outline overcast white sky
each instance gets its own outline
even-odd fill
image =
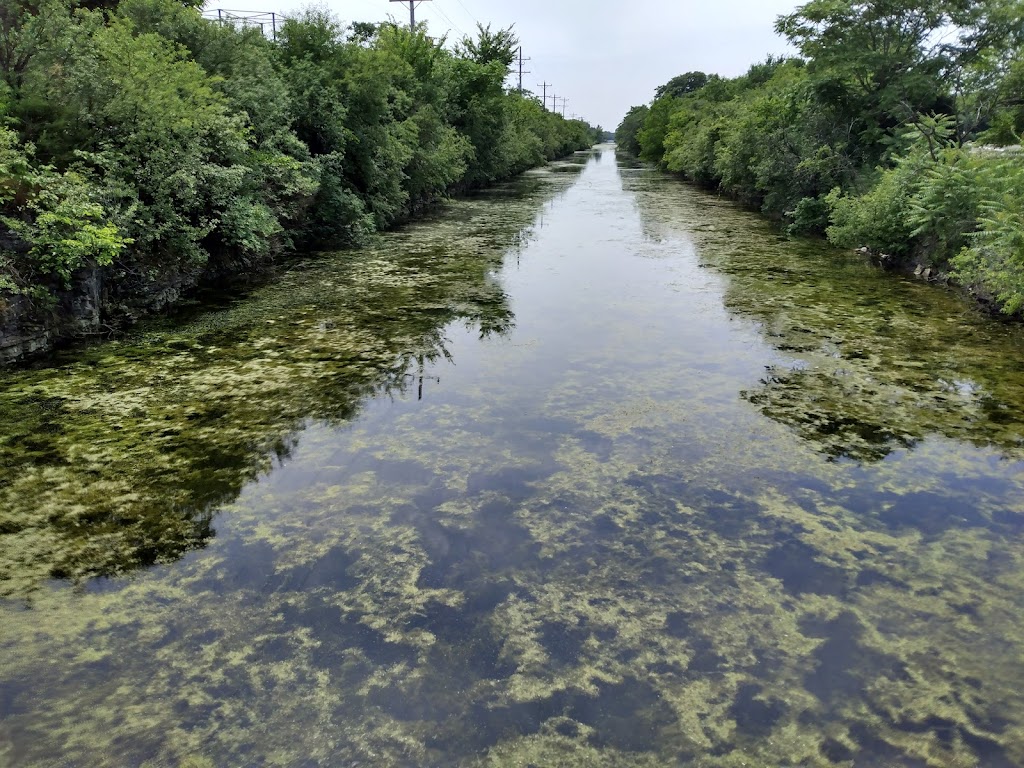
[[[417,19],[428,22],[430,34],[437,36],[447,33],[452,40],[475,31],[475,22],[491,23],[493,28],[515,26],[532,74],[524,75],[524,87],[541,93],[538,83],[552,82],[554,94],[570,99],[565,110],[613,131],[630,106],[650,101],[655,88],[676,75],[693,69],[734,77],[770,53],[786,53],[786,43],[774,34],[773,25],[777,15],[794,10],[800,0],[538,0],[430,0],[417,6]],[[382,21],[390,15],[407,23],[408,4],[383,0],[319,0],[344,21]],[[294,12],[310,3],[301,0],[208,0],[207,6],[260,11]]]

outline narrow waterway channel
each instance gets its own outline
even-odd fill
[[[244,299],[0,376],[0,766],[27,766],[985,766],[1024,766],[1024,330],[986,317],[949,291],[888,275],[821,242],[788,240],[756,216],[655,172],[624,165],[605,146],[450,207],[431,219],[383,236],[372,249],[310,258]]]

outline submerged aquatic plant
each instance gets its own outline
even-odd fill
[[[1013,505],[1023,492],[1017,422],[992,405],[1024,402],[1012,357],[1022,338],[971,313],[954,314],[954,296],[875,276],[868,265],[850,261],[840,277],[861,287],[847,304],[833,299],[815,246],[776,239],[754,217],[647,171],[618,173],[608,154],[576,175],[540,174],[525,198],[488,194],[388,239],[348,263],[333,259],[290,272],[280,286],[178,332],[153,328],[142,339],[86,352],[81,365],[19,374],[73,427],[88,393],[113,436],[144,426],[134,455],[158,490],[214,470],[240,484],[218,503],[204,550],[126,578],[86,580],[76,592],[41,583],[60,547],[23,550],[24,569],[9,567],[4,620],[0,761],[23,766],[69,761],[172,765],[200,757],[215,764],[700,766],[1009,765],[1024,762],[1020,664],[1024,518]],[[238,466],[143,448],[184,434],[210,446],[246,445]],[[92,438],[75,444],[83,461],[105,444]],[[163,436],[160,423],[192,431]],[[534,220],[534,236],[515,236]]]

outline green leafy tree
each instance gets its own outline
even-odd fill
[[[1006,64],[1004,76],[997,81],[994,90],[994,101],[989,122],[982,136],[982,141],[1002,146],[1019,144],[1024,133],[1024,46],[1017,49],[1013,58]]]
[[[708,84],[708,77],[704,72],[694,71],[676,77],[656,89],[654,98],[659,99],[665,96],[680,98],[700,90]]]
[[[311,7],[286,20],[272,43],[257,31],[204,20],[196,2],[173,0],[13,0],[0,6],[0,114],[2,119],[0,205],[5,241],[16,243],[0,256],[0,290],[67,283],[74,270],[86,264],[108,265],[109,295],[131,303],[160,292],[163,285],[188,288],[211,274],[224,275],[264,262],[292,245],[352,245],[458,189],[489,183],[590,144],[597,138],[591,126],[548,113],[530,97],[507,91],[503,84],[518,43],[512,30],[481,26],[478,35],[450,49],[420,28],[411,31],[394,24],[343,24],[323,8]]]
[[[615,133],[615,139],[619,149],[633,156],[639,156],[641,149],[639,141],[639,133],[643,126],[650,109],[647,105],[633,106],[618,127]]]
[[[998,31],[987,22],[1003,0],[812,0],[777,21],[776,30],[785,36],[807,60],[821,100],[850,119],[872,162],[883,156],[885,136],[922,113],[956,113],[955,85],[972,65],[1001,43]]]
[[[519,42],[511,27],[492,31],[491,26],[478,23],[477,27],[478,33],[476,39],[466,36],[456,48],[457,54],[481,65],[499,64],[505,73],[509,71],[517,53]]]
[[[969,243],[953,260],[954,274],[958,279],[982,293],[992,296],[1002,311],[1008,314],[1024,314],[1024,203],[1019,192],[1024,184],[1024,155],[1018,150],[1007,155],[997,154],[980,160],[978,169],[979,185],[982,191],[977,230],[969,236]]]
[[[646,161],[662,164],[665,152],[665,140],[669,130],[669,124],[671,116],[678,107],[678,100],[671,96],[664,96],[653,102],[644,120],[643,126],[639,132],[637,138],[640,149],[639,157]]]
[[[34,167],[32,146],[21,145],[15,133],[8,128],[0,128],[0,205],[3,211],[0,221],[25,244],[20,253],[7,254],[4,260],[6,274],[0,275],[0,283],[7,290],[19,290],[31,286],[34,280],[57,277],[64,286],[68,285],[74,271],[89,264],[109,265],[131,240],[122,236],[94,195],[94,189],[84,178],[73,172],[59,173],[49,166]]]

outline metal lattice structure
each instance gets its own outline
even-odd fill
[[[259,12],[216,8],[204,10],[202,14],[204,18],[224,24],[228,24],[241,28],[258,28],[266,36],[276,41],[277,33],[280,26],[284,19],[283,15],[273,12]]]

